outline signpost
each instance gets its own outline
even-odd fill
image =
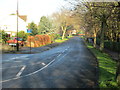
[[[18,9],[18,0],[17,1],[17,39],[18,39],[18,14],[19,16]],[[17,47],[16,45],[17,51],[19,51],[19,45],[18,40],[17,41]]]
[[[32,29],[27,29],[27,33],[32,33]]]
[[[27,33],[32,33],[32,29],[27,29]],[[30,55],[31,53],[31,34],[30,36]]]

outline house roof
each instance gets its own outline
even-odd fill
[[[27,15],[19,15],[20,18],[26,22],[27,20]]]

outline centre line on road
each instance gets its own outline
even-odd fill
[[[13,80],[19,79],[25,77],[35,74],[38,72],[39,72],[46,68],[52,63],[56,60],[56,58],[54,59],[49,63],[40,69],[32,73],[22,76],[20,76],[25,68],[27,66],[23,66],[19,73],[16,75],[18,77],[10,79],[2,81],[0,81],[0,83],[7,82]],[[68,52],[59,59],[58,60],[58,61],[65,57],[67,55],[68,55],[69,52]],[[63,54],[58,54],[61,56]],[[71,47],[66,48],[69,49]],[[64,49],[64,51],[65,51],[65,50]]]
[[[20,76],[26,67],[27,66],[23,66],[16,76],[16,77],[20,77]]]
[[[71,47],[67,46],[69,47],[65,49],[62,53],[63,53],[69,49]]]
[[[57,57],[61,56],[63,54],[59,54]]]

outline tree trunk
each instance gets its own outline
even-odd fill
[[[88,40],[87,37],[88,39],[87,33],[85,30],[85,41],[89,42],[88,41]]]
[[[103,51],[104,47],[104,33],[105,27],[105,23],[102,19],[101,28],[101,32],[100,45],[100,51]]]
[[[96,34],[97,34],[95,30],[94,32],[94,46],[96,49]]]
[[[62,38],[63,40],[65,36],[65,32],[66,32],[64,29],[62,36]]]
[[[70,37],[72,35],[70,31],[69,36]]]
[[[100,45],[100,51],[103,51],[104,47],[104,38],[105,30],[107,25],[106,20],[107,22],[107,18],[103,15],[103,17],[101,19],[101,32]]]
[[[62,27],[63,34],[62,35],[62,39],[64,39],[66,31],[66,27]]]

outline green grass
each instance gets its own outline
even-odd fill
[[[68,39],[73,37],[72,34],[71,36],[67,36]]]
[[[56,39],[55,42],[60,43],[64,42],[69,39],[66,38],[64,39],[59,38],[61,39]]]
[[[70,36],[66,36],[63,40],[62,37],[57,38],[55,41],[55,42],[60,43],[62,43],[66,41],[67,40],[68,40],[73,37],[72,35]]]
[[[120,86],[118,86],[117,82],[114,80],[116,72],[116,65],[117,63],[113,60],[112,59],[108,54],[101,52],[98,50],[94,48],[93,47],[91,44],[87,43],[87,47],[91,50],[98,60],[99,66],[99,84],[100,88],[120,88]]]

